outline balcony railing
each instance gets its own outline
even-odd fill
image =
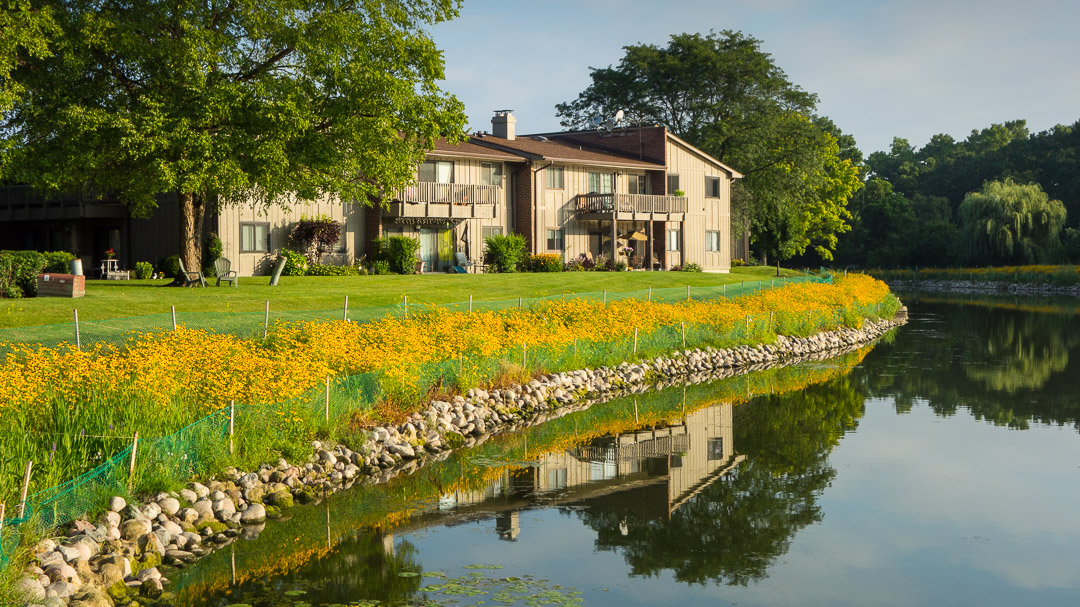
[[[492,205],[497,204],[500,198],[502,187],[495,185],[482,185],[447,183],[421,182],[415,185],[402,188],[396,191],[394,197],[396,201],[408,203],[470,205]]]
[[[580,213],[611,213],[615,212],[626,213],[687,213],[687,201],[686,197],[676,196],[636,194],[594,194],[581,194],[576,197],[576,210]]]

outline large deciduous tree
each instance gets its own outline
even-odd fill
[[[1008,179],[1003,182],[987,182],[981,191],[968,194],[960,206],[961,235],[969,261],[973,263],[985,262],[996,263],[1036,263],[1048,261],[1060,246],[1060,233],[1066,219],[1066,209],[1061,201],[1049,199],[1038,184],[1022,185]]]
[[[9,32],[0,33],[0,52],[15,47],[14,69],[0,82],[14,93],[0,129],[5,151],[0,166],[5,175],[48,192],[91,190],[116,194],[136,217],[153,214],[160,192],[178,192],[180,202],[182,255],[187,268],[198,268],[203,217],[216,205],[244,201],[267,205],[330,195],[359,203],[410,180],[413,168],[438,136],[458,137],[466,124],[462,105],[436,85],[443,76],[443,60],[424,27],[457,15],[458,0],[206,0],[146,1],[137,5],[95,0],[34,2],[54,19],[58,28],[46,53],[38,46],[9,40]]]
[[[763,252],[779,261],[812,247],[827,260],[836,244],[836,234],[848,230],[846,202],[861,185],[860,172],[861,156],[850,137],[842,134],[830,121],[812,116],[818,98],[788,81],[786,75],[760,47],[761,41],[727,29],[719,33],[672,35],[667,46],[641,45],[625,46],[625,54],[618,65],[591,70],[592,83],[574,100],[556,106],[564,127],[587,128],[593,115],[611,115],[622,108],[632,122],[665,124],[670,131],[745,174],[744,195],[736,197],[748,206],[732,213],[750,218],[752,238]]]

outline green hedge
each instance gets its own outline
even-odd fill
[[[359,276],[363,274],[358,268],[350,266],[312,265],[307,268],[306,276]]]
[[[36,296],[36,276],[41,273],[69,273],[70,263],[75,257],[70,253],[66,252],[8,251],[0,251],[0,297],[15,298]]]

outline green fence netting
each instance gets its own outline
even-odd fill
[[[244,436],[288,431],[290,418],[312,426],[333,425],[354,412],[369,410],[384,397],[388,388],[379,372],[330,379],[328,383],[289,401],[270,404],[246,404],[220,409],[165,437],[102,437],[96,467],[67,482],[30,494],[23,505],[9,503],[0,531],[0,566],[7,561],[19,541],[19,526],[31,521],[46,528],[60,525],[101,508],[109,495],[129,495],[133,487],[153,491],[217,470],[245,454]],[[702,347],[751,338],[770,330],[771,317],[751,317],[724,335],[696,325],[662,327],[652,332],[606,340],[601,337],[556,347],[522,348],[479,359],[463,358],[423,366],[415,373],[413,391],[422,394],[481,384],[500,375],[510,366],[527,372],[551,372],[609,365],[636,358],[651,357],[685,347]],[[268,324],[265,313],[209,313],[177,315],[177,325],[257,339],[276,322],[347,319],[356,323],[409,312],[405,304],[398,306],[272,313]],[[451,311],[503,310],[530,307],[552,299],[586,298],[606,302],[632,298],[667,302],[741,295],[783,284],[827,280],[810,276],[771,281],[767,280],[710,287],[654,289],[626,293],[604,292],[553,296],[544,298],[462,302],[438,306]],[[81,344],[100,343],[120,345],[139,333],[172,329],[172,314],[79,323]],[[22,343],[43,344],[72,343],[73,323],[0,332],[0,340],[20,337]],[[12,474],[22,462],[0,462],[4,480],[21,474]],[[834,325],[842,320],[838,311],[831,319],[820,315],[813,321],[821,327]],[[6,494],[12,495],[10,480]]]

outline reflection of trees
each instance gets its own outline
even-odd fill
[[[1027,428],[1031,421],[1073,425],[1080,429],[1080,406],[1073,385],[1080,370],[1080,358],[1069,355],[1080,343],[1080,322],[1074,314],[1042,313],[1032,310],[930,303],[919,303],[915,309],[916,317],[911,325],[901,330],[893,344],[874,351],[852,377],[866,385],[873,395],[894,397],[899,413],[908,410],[915,399],[925,400],[938,415],[950,416],[960,407],[967,408],[976,418],[1015,428]]]
[[[815,499],[835,475],[826,458],[845,431],[854,427],[863,410],[863,398],[844,377],[788,395],[763,397],[737,407],[734,424],[736,450],[747,458],[736,470],[712,484],[664,519],[647,519],[637,507],[589,503],[591,507],[577,512],[584,522],[597,532],[597,547],[622,552],[635,575],[653,575],[670,568],[679,581],[701,583],[711,580],[732,584],[744,584],[767,576],[767,566],[788,550],[790,539],[802,528],[822,518]]]

